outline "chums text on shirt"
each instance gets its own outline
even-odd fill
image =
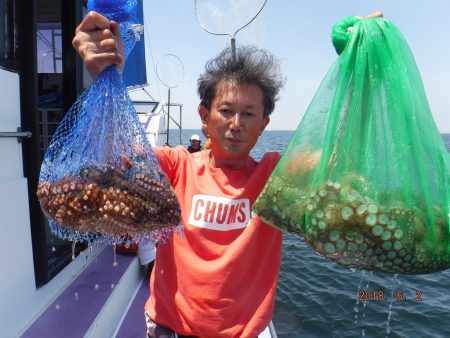
[[[250,204],[248,198],[240,199],[232,199],[221,197],[206,195],[194,195],[193,197],[191,211],[189,219],[189,224],[195,226],[214,230],[223,231],[242,228],[246,227],[250,220]]]

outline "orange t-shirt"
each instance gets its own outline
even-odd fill
[[[171,181],[182,208],[183,236],[174,233],[167,242],[158,244],[155,264],[151,279],[151,295],[144,308],[152,320],[181,334],[202,337],[257,337],[269,323],[273,314],[275,295],[280,264],[282,233],[251,214],[251,208],[281,156],[277,153],[267,153],[259,164],[251,157],[243,170],[231,170],[214,168],[209,165],[210,149],[191,154],[182,147],[171,148],[164,147],[155,149],[159,162]]]

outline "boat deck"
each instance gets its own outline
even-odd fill
[[[71,283],[47,308],[24,333],[21,337],[30,338],[58,338],[62,337],[71,338],[77,338],[89,335],[109,300],[121,283],[125,283],[123,278],[135,258],[135,255],[123,254],[117,254],[117,264],[113,264],[114,260],[112,247],[106,247],[84,271],[74,279]],[[128,312],[125,317],[128,328],[120,328],[119,332],[128,332],[120,337],[137,337],[145,335],[145,323],[143,315],[143,304],[148,296],[149,289],[148,282],[144,280],[137,296],[132,302]],[[124,313],[128,308],[129,298],[122,309],[115,309]],[[114,326],[113,331],[118,329]]]
[[[101,338],[105,337],[128,338],[144,337],[146,333],[144,306],[150,293],[149,276],[145,267],[139,265],[139,261],[135,254],[117,254],[116,260],[118,264],[113,264],[114,258],[112,247],[106,247],[64,290],[45,310],[20,337],[27,338],[64,338]],[[277,338],[272,324],[258,336],[262,338]]]
[[[116,335],[116,338],[128,338],[145,337],[146,330],[146,326],[144,312],[144,306],[149,296],[150,291],[149,276],[150,275],[146,275],[132,303],[125,316],[121,325]]]

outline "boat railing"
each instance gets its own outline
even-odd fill
[[[181,146],[182,142],[182,111],[183,106],[182,104],[170,102],[170,104],[166,102],[163,102],[162,107],[163,112],[167,118],[166,117],[167,123],[165,124],[166,136],[167,134],[166,140],[166,144],[169,145],[169,135],[170,131],[169,127],[170,123],[169,121],[171,121],[176,125],[179,130],[179,143]],[[179,117],[178,121],[171,115],[170,108],[173,108],[171,107],[178,108]]]
[[[24,138],[30,138],[32,137],[32,133],[29,131],[22,131],[20,127],[18,127],[16,132],[0,132],[0,137],[5,138],[11,138],[9,137],[17,138],[18,142],[22,142],[20,141]]]

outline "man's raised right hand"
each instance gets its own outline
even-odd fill
[[[107,67],[116,64],[121,71],[124,65],[124,54],[123,43],[121,38],[119,26],[117,22],[108,20],[107,18],[96,12],[89,12],[76,29],[72,44],[74,48],[79,54],[92,77],[95,78]]]

